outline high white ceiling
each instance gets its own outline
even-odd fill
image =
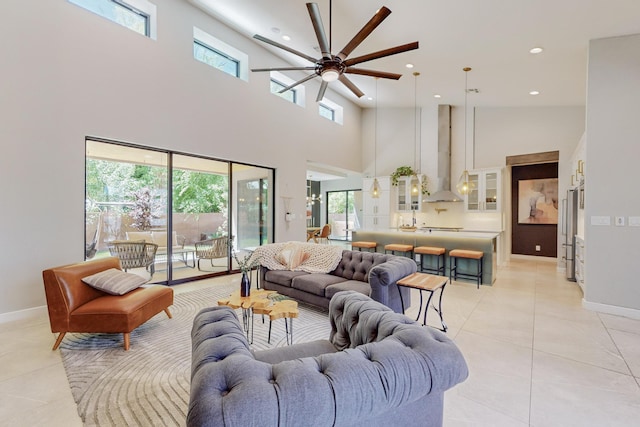
[[[334,0],[332,7],[332,52],[337,53],[375,13],[383,4],[393,12],[349,57],[357,56],[419,40],[420,49],[360,64],[364,68],[404,74],[399,81],[380,79],[378,85],[378,106],[426,106],[440,104],[464,105],[465,79],[463,67],[473,67],[468,76],[468,87],[478,89],[480,93],[468,95],[469,106],[561,106],[585,104],[588,43],[592,39],[640,33],[640,0],[377,0]],[[321,56],[314,48],[318,45],[304,0],[189,0],[250,38],[256,33],[314,57]],[[366,94],[359,100],[338,82],[331,83],[330,87],[365,107],[374,107],[375,101],[366,99],[376,93],[375,78],[349,75],[350,79]],[[272,51],[295,65],[312,65],[303,59],[269,46]],[[329,31],[329,0],[317,0],[328,35]],[[272,67],[281,64],[251,63],[251,67]],[[537,55],[530,54],[529,49],[538,46],[545,50]],[[406,69],[405,63],[415,63],[414,70]],[[536,96],[528,95],[533,89],[541,93]],[[282,40],[284,34],[291,36],[290,42]],[[413,70],[422,74],[416,79],[412,74]],[[441,94],[441,99],[434,99],[433,94]]]

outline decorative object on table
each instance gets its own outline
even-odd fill
[[[240,292],[242,297],[246,297],[250,296],[250,290],[251,286],[249,272],[255,267],[259,265],[258,258],[253,256],[253,252],[251,253],[245,253],[241,260],[234,248],[232,251],[233,257],[242,273]]]
[[[391,179],[391,183],[394,187],[399,185],[399,179],[402,177],[415,177],[419,180],[421,188],[421,193],[426,195],[430,195],[428,188],[428,178],[423,174],[419,176],[417,172],[413,168],[409,166],[400,166],[390,175]]]
[[[318,59],[257,34],[252,37],[258,40],[298,56],[312,63],[314,65],[297,67],[253,68],[252,72],[266,72],[288,70],[295,70],[312,71],[313,73],[282,89],[278,93],[283,93],[315,77],[321,77],[321,83],[316,102],[320,102],[323,98],[329,83],[338,80],[359,98],[365,94],[344,74],[353,74],[398,80],[401,74],[357,68],[352,66],[368,61],[416,49],[420,46],[417,41],[352,58],[347,60],[348,56],[391,14],[391,10],[384,6],[378,9],[374,15],[354,37],[335,55],[331,52],[332,44],[331,30],[332,4],[330,0],[329,5],[329,37],[326,36],[319,8],[316,3],[307,3],[307,7],[322,56]]]
[[[465,153],[465,168],[462,174],[459,179],[456,187],[458,191],[461,195],[468,195],[475,187],[475,183],[470,180],[469,174],[467,168],[466,160],[467,150],[467,96],[469,92],[467,82],[468,72],[472,70],[469,66],[462,69],[465,73],[465,88],[464,121],[464,131]]]

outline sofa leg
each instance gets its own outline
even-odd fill
[[[170,319],[172,318],[171,311],[170,313],[169,308],[165,308],[164,311]]]
[[[66,332],[61,332],[58,336],[56,340],[52,349],[52,351],[53,351],[57,350],[63,339],[66,334]]]
[[[124,341],[124,350],[127,351],[129,350],[130,346],[130,333],[123,333]]]

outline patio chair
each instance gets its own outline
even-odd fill
[[[219,237],[205,240],[195,243],[195,250],[198,270],[200,270],[200,259],[209,259],[213,268],[213,259],[228,258],[228,242],[229,238],[226,236]]]
[[[128,269],[144,267],[150,274],[150,279],[152,278],[155,271],[155,266],[154,261],[158,246],[157,244],[141,242],[112,242],[108,247],[111,255],[117,257],[120,261],[122,269],[126,272]]]

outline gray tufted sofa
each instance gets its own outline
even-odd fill
[[[187,427],[230,426],[252,427],[323,426],[411,427],[442,426],[444,391],[465,380],[468,375],[467,365],[461,353],[454,343],[441,332],[421,325],[357,292],[338,292],[330,302],[329,319],[332,328],[329,339],[298,344],[252,353],[235,312],[227,307],[214,307],[202,310],[194,319],[192,334],[192,369],[190,403],[187,418]]]
[[[331,299],[338,291],[353,290],[368,296],[374,300],[380,302],[398,313],[402,313],[402,306],[398,289],[396,282],[406,276],[416,272],[416,263],[409,258],[386,254],[344,250],[342,254],[342,258],[336,269],[328,273],[309,273],[301,271],[277,270],[270,270],[265,267],[261,267],[261,284],[264,289],[276,291],[300,301],[327,308]],[[411,305],[410,293],[408,288],[400,287],[406,307]]]

